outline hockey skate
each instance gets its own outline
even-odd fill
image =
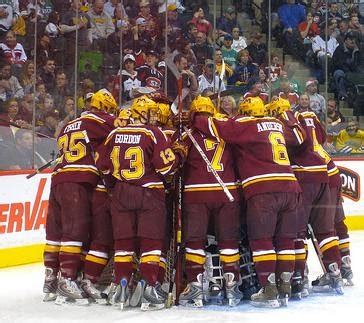
[[[144,283],[143,286],[145,286],[143,290],[143,294],[141,300],[141,310],[144,311],[153,310],[157,310],[165,308],[166,304],[165,292],[163,291],[161,294],[161,288],[159,283],[158,283],[154,286],[149,285]],[[159,285],[157,288],[155,287],[158,285]]]
[[[57,297],[57,282],[58,284],[57,273],[51,268],[46,267],[48,268],[45,268],[45,279],[43,287],[43,292],[45,295],[43,299],[44,302],[54,301]]]
[[[229,306],[233,307],[238,305],[243,297],[243,293],[239,290],[239,282],[234,280],[234,274],[232,273],[225,273],[224,275],[225,283],[225,287],[226,297]]]
[[[140,280],[136,285],[136,286],[131,294],[129,303],[131,307],[136,307],[141,305],[141,299],[143,294],[145,282],[144,280]]]
[[[203,278],[203,274],[202,273],[197,275],[197,281],[189,283],[187,285],[184,291],[180,294],[179,299],[179,304],[183,306],[192,307],[202,307],[203,303],[204,295],[202,282]]]
[[[205,293],[204,295],[205,297],[204,301],[207,303],[217,305],[223,305],[224,299],[223,276],[223,272],[220,257],[219,251],[214,237],[208,234],[208,239],[209,245],[206,250],[206,258],[204,267],[205,271],[203,286]]]
[[[105,305],[107,302],[107,296],[99,290],[96,287],[91,281],[87,279],[83,279],[80,284],[80,287],[89,298],[89,300],[98,304]]]
[[[279,296],[279,300],[280,306],[288,306],[288,301],[291,296],[291,283],[292,273],[288,272],[282,272],[278,280],[277,285],[278,292]]]
[[[329,271],[312,282],[312,290],[315,292],[331,292],[333,289],[337,294],[342,295],[343,293],[343,280],[339,269],[337,263],[333,263],[329,265]]]
[[[278,290],[276,286],[275,279],[275,274],[271,273],[268,277],[267,285],[261,288],[258,293],[253,294],[251,297],[251,304],[256,307],[275,308],[281,307],[280,306],[280,304],[278,300]]]
[[[104,292],[107,297],[107,304],[117,306],[119,306],[120,303],[121,287],[119,284],[111,283]]]
[[[89,305],[89,301],[88,299],[80,288],[77,284],[76,281],[72,280],[69,278],[63,278],[61,277],[58,282],[57,291],[57,295],[58,295],[56,299],[55,304],[60,305],[66,304],[83,305]]]
[[[354,284],[352,280],[353,278],[353,273],[351,267],[351,259],[349,255],[342,257],[342,263],[341,270],[341,274],[345,284],[345,286],[353,286]]]

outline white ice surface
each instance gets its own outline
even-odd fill
[[[235,308],[230,308],[214,306],[208,306],[203,309],[188,309],[180,307],[158,311],[143,313],[136,309],[128,310],[122,312],[116,308],[96,305],[86,307],[74,306],[58,306],[53,303],[42,303],[43,268],[41,264],[35,264],[4,269],[0,269],[0,322],[32,322],[36,323],[44,322],[48,323],[55,322],[131,322],[135,323],[152,322],[211,322],[228,323],[232,322],[247,323],[259,322],[274,323],[282,323],[286,322],[295,323],[327,323],[339,323],[364,322],[364,280],[363,276],[364,260],[364,231],[351,232],[351,248],[355,287],[345,287],[345,296],[330,294],[312,294],[307,298],[300,301],[290,302],[288,308],[270,309],[257,309],[244,302]],[[311,248],[309,255],[310,279],[314,279],[322,272]]]

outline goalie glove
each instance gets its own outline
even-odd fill
[[[187,144],[181,141],[177,140],[172,143],[172,149],[174,153],[180,157],[181,165],[182,166],[186,159],[188,155],[188,148]]]

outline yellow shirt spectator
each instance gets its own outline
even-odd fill
[[[347,128],[340,131],[336,139],[335,147],[338,153],[355,154],[360,153],[364,153],[364,131],[359,129],[358,123],[355,121],[349,121]]]

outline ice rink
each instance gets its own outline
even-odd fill
[[[364,281],[363,277],[364,259],[364,231],[351,232],[351,247],[355,286],[345,288],[345,296],[340,296],[333,294],[312,294],[306,299],[299,301],[290,301],[288,308],[270,309],[257,309],[246,303],[241,303],[237,308],[232,308],[213,306],[208,306],[203,309],[190,309],[179,307],[158,311],[143,313],[136,309],[128,309],[122,312],[114,307],[95,305],[85,307],[75,306],[58,306],[52,303],[42,303],[43,268],[42,264],[35,264],[4,269],[0,269],[0,322],[48,322],[131,322],[135,323],[148,322],[216,322],[224,323],[233,322],[249,323],[254,322],[279,323],[286,322],[299,323],[330,322],[347,323],[364,321]],[[315,279],[321,272],[319,264],[311,247],[309,256],[310,280]]]

